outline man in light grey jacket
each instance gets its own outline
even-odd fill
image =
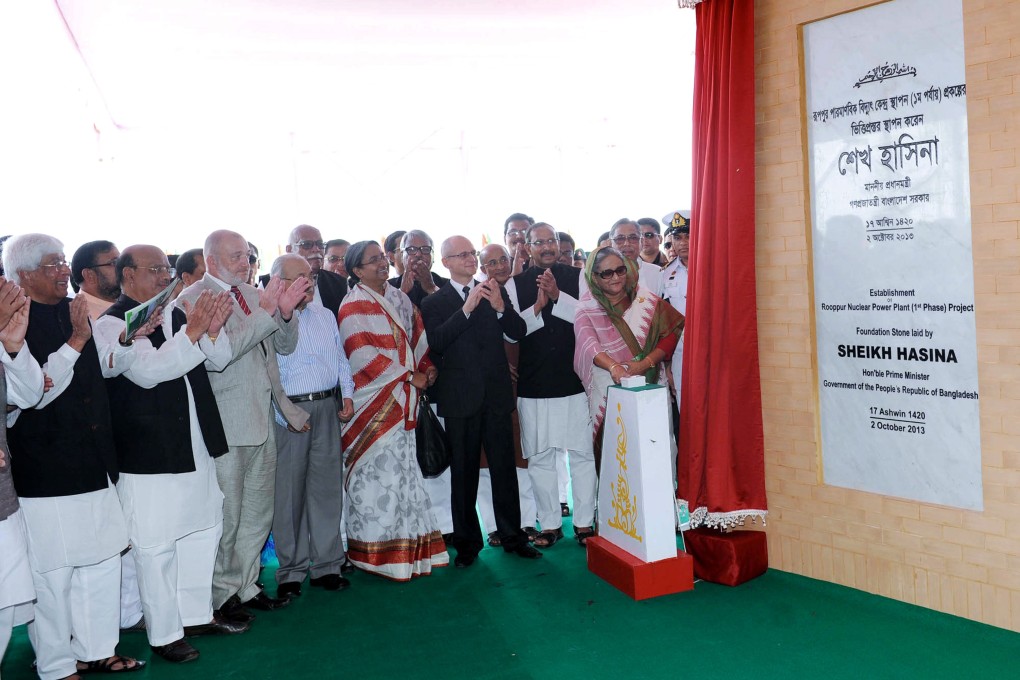
[[[286,288],[280,278],[273,278],[262,292],[245,283],[248,275],[248,244],[243,236],[235,232],[222,230],[211,233],[204,245],[206,275],[183,291],[176,304],[193,303],[203,291],[229,291],[234,298],[234,310],[221,331],[229,337],[233,357],[225,369],[207,365],[210,380],[224,426],[229,451],[215,461],[218,481],[224,495],[223,528],[213,576],[213,605],[226,619],[247,623],[255,617],[244,608],[270,611],[284,606],[289,602],[268,597],[257,584],[260,552],[272,525],[277,450],[273,430],[273,403],[296,430],[306,428],[308,415],[288,400],[280,385],[276,354],[287,355],[294,351],[298,338],[298,320],[292,314],[309,286],[307,279],[299,279]]]

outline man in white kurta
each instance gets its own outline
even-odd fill
[[[108,385],[114,409],[114,429],[122,470],[117,488],[133,549],[149,642],[157,653],[173,662],[192,660],[198,653],[188,644],[177,644],[192,627],[208,627],[213,620],[212,589],[213,566],[222,529],[222,496],[197,409],[193,380],[200,378],[191,371],[205,371],[204,364],[225,368],[231,357],[229,339],[218,334],[233,305],[227,293],[217,298],[209,294],[195,302],[186,324],[181,310],[166,310],[159,330],[150,337],[136,338],[117,366],[102,366],[105,378],[121,378],[151,395],[158,385],[180,380],[186,391],[190,458],[184,472],[171,472],[165,465],[148,466],[145,473],[133,473],[137,456],[117,432],[121,426],[137,429],[140,423],[125,422],[137,416],[119,406],[118,400],[143,394],[121,382]],[[166,255],[153,246],[130,246],[118,260],[118,278],[125,293],[94,326],[100,356],[120,345],[125,328],[123,313],[157,294],[172,280]],[[215,453],[224,453],[226,444],[221,425],[218,429],[222,448]],[[216,409],[209,387],[209,408]],[[215,632],[242,632],[235,628]]]
[[[536,264],[507,282],[506,290],[514,306],[520,309],[528,329],[527,336],[519,342],[520,352],[517,389],[523,453],[526,458],[542,530],[534,542],[537,547],[549,547],[562,537],[562,516],[558,486],[557,460],[564,449],[568,452],[574,505],[574,529],[576,538],[582,543],[594,533],[596,473],[592,441],[589,435],[587,399],[582,384],[573,370],[574,336],[573,321],[579,291],[573,267],[558,263],[558,240],[555,231],[546,223],[537,223],[528,229],[527,238],[531,260]]]
[[[24,516],[19,507],[10,472],[10,461],[7,454],[6,423],[0,425],[0,557],[0,662],[3,658],[13,627],[32,620],[35,592],[28,557],[27,537]],[[43,374],[38,364],[24,346],[23,337],[28,321],[28,301],[16,286],[0,277],[0,336],[4,351],[0,353],[0,402],[19,408],[26,408],[35,404],[43,395]]]
[[[119,636],[120,554],[128,545],[127,530],[113,483],[118,475],[110,432],[109,411],[99,361],[116,365],[124,347],[100,359],[93,341],[85,299],[66,299],[69,269],[58,240],[43,234],[23,234],[9,239],[3,252],[5,270],[31,297],[27,341],[32,354],[54,385],[32,408],[20,411],[8,434],[12,457],[17,461],[12,470],[27,528],[30,567],[36,592],[35,620],[29,624],[29,636],[36,653],[38,672],[42,680],[56,680],[86,669],[125,670],[142,666],[144,662],[114,653]]]

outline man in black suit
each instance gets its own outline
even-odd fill
[[[302,223],[292,230],[285,248],[286,252],[299,254],[307,260],[311,269],[311,276],[316,282],[314,299],[332,312],[336,317],[341,302],[348,290],[347,282],[340,276],[323,268],[325,245],[319,229]],[[259,278],[263,289],[269,280],[269,274]]]
[[[403,274],[389,279],[388,283],[404,292],[415,306],[420,308],[422,300],[427,296],[438,291],[448,280],[431,271],[433,260],[433,241],[428,234],[420,230],[412,230],[403,235],[397,255],[403,263]]]
[[[514,407],[511,380],[503,344],[503,336],[519,341],[527,334],[525,322],[514,309],[506,293],[494,280],[478,283],[473,278],[478,266],[477,253],[467,238],[455,235],[442,243],[442,263],[451,272],[451,280],[436,293],[424,298],[421,309],[431,352],[442,357],[442,367],[436,385],[440,416],[444,417],[452,448],[452,501],[454,530],[452,545],[457,550],[456,567],[467,567],[474,563],[483,545],[481,532],[474,506],[477,494],[481,448],[484,444],[490,468],[497,528],[504,550],[528,558],[540,557],[541,553],[529,545],[521,524],[510,415]]]

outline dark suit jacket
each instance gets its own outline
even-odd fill
[[[411,290],[407,294],[414,306],[420,309],[422,300],[427,296],[420,283],[416,280]],[[433,272],[431,272],[432,279],[438,288],[442,288],[449,280],[440,276]],[[388,280],[389,284],[394,287],[400,289],[402,276],[397,276]]]
[[[431,354],[440,355],[442,366],[435,386],[439,415],[445,417],[469,417],[480,413],[484,407],[509,414],[515,407],[509,370],[503,343],[503,335],[518,341],[526,335],[526,324],[513,307],[506,292],[502,291],[505,310],[500,319],[487,300],[482,300],[468,318],[461,311],[464,303],[453,282],[449,282],[437,292],[424,298],[421,309]]]
[[[323,306],[331,310],[335,317],[338,313],[339,307],[348,290],[347,281],[342,277],[324,269],[320,269],[316,283]],[[270,279],[270,275],[261,275],[259,279],[264,289]]]

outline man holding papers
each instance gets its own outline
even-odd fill
[[[125,342],[125,314],[159,295],[170,283],[173,272],[163,251],[153,246],[137,245],[127,248],[117,261],[116,272],[123,294],[96,323],[94,332],[101,356],[126,343],[131,347],[114,366],[103,365],[111,405],[113,432],[121,475],[117,487],[138,569],[138,577],[149,642],[155,652],[172,663],[195,659],[199,654],[184,638],[189,634],[244,632],[248,625],[214,618],[212,602],[213,567],[222,530],[222,500],[213,459],[227,452],[227,442],[205,364],[225,367],[231,358],[230,340],[219,332],[233,308],[229,293],[204,293],[183,309],[168,309],[153,316],[162,322],[146,337],[136,337]]]

